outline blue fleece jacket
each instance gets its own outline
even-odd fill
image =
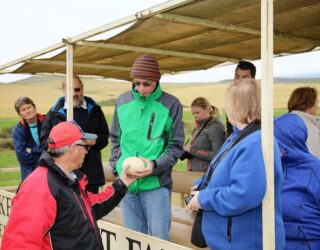
[[[309,152],[306,143],[308,136],[307,129],[302,119],[297,114],[286,114],[275,120],[275,135],[279,142],[280,149],[282,153],[281,157],[284,175],[284,180],[282,190],[282,196],[283,218],[285,227],[286,239],[286,249],[320,249],[320,160]]]
[[[215,169],[207,188],[199,192],[198,201],[203,209],[202,230],[207,243],[210,249],[220,250],[234,249],[262,249],[262,203],[266,190],[266,177],[261,146],[261,131],[256,131],[242,140],[229,151]],[[275,215],[276,237],[276,249],[283,249],[285,241],[283,223],[281,215],[281,183],[282,177],[281,164],[278,146],[275,141],[275,155],[274,159],[275,183]],[[229,137],[219,151],[218,155],[228,147],[240,132],[236,129]]]

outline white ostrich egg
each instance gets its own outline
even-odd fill
[[[141,158],[137,157],[127,157],[123,162],[122,167],[125,172],[129,175],[134,175],[135,172],[139,171],[143,171],[145,170],[147,166],[146,162],[144,162]]]

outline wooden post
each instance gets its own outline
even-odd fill
[[[66,52],[67,50],[66,57],[67,65],[66,69],[67,79],[67,84],[66,88],[67,92],[66,96],[67,106],[67,119],[68,121],[72,121],[73,119],[73,45],[70,43],[69,43],[67,39],[64,39],[63,42],[65,42],[66,46]]]
[[[268,250],[275,249],[275,231],[274,198],[274,153],[273,108],[273,0],[261,0],[261,65],[262,63],[261,71],[262,105],[262,148],[266,171],[267,181],[267,191],[263,203],[263,249]]]

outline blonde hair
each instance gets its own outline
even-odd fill
[[[226,109],[229,119],[246,124],[255,121],[261,121],[261,91],[260,86],[256,80],[252,79],[241,79],[235,81],[228,89],[226,95]]]
[[[197,98],[193,100],[190,106],[193,107],[199,107],[203,109],[209,109],[210,111],[210,116],[212,116],[215,120],[220,114],[218,108],[210,104],[210,103],[206,98],[202,97],[197,97]]]

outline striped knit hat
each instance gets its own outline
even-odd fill
[[[159,66],[159,64],[155,58],[153,56],[149,55],[143,55],[137,58],[136,58],[132,66],[131,71],[131,77],[134,78],[138,78],[145,79],[153,81],[159,81],[161,77]]]

